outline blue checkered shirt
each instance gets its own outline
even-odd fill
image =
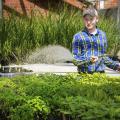
[[[94,35],[90,34],[87,30],[88,29],[83,29],[85,30],[81,31],[74,35],[73,40],[72,46],[72,50],[73,56],[76,61],[83,61],[90,60],[91,56],[100,56],[105,54],[107,47],[107,41],[105,32],[104,32],[101,30],[97,28],[97,33]],[[118,67],[119,66],[118,63],[112,60],[108,57],[106,57],[99,59],[96,63],[92,64],[92,63],[90,64],[86,64],[82,65],[79,69],[79,71],[84,72],[97,72],[104,71],[105,69],[105,65],[110,68],[116,70]]]

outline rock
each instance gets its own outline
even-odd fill
[[[42,48],[38,48],[28,57],[26,61],[28,64],[43,63],[51,64],[58,63],[62,63],[72,61],[73,57],[72,58],[72,53],[66,48],[62,46],[58,45],[48,45],[50,46],[46,46]]]

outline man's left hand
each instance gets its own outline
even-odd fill
[[[98,61],[98,56],[92,56],[90,60],[91,60],[92,63],[96,63],[94,62]]]
[[[117,70],[120,71],[120,64],[119,62],[119,66]]]

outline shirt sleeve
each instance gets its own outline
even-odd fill
[[[110,68],[114,70],[117,70],[119,66],[119,63],[115,61],[114,61],[108,57],[104,57],[103,60],[105,65]]]
[[[73,58],[78,61],[79,61],[87,60],[87,57],[86,57],[81,54],[82,49],[81,42],[82,44],[82,40],[80,36],[81,35],[75,35],[73,38],[72,46],[72,50]]]
[[[104,57],[103,60],[105,65],[110,68],[114,70],[117,70],[119,66],[119,63],[115,61],[114,61],[108,57]],[[107,45],[108,47],[107,42],[107,40],[106,33],[104,33],[105,41],[104,45],[105,43],[105,46],[104,47],[106,53],[107,49]]]

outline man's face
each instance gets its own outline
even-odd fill
[[[96,28],[96,23],[98,22],[98,18],[96,17],[97,16],[93,17],[89,15],[85,15],[83,18],[83,19],[85,26],[88,30],[92,30],[92,29]]]

